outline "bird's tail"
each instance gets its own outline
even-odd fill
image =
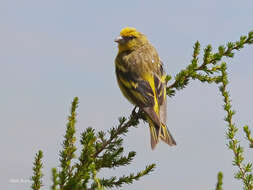
[[[176,143],[174,139],[166,126],[167,125],[161,124],[161,127],[157,125],[153,122],[150,120],[148,120],[149,124],[150,132],[151,144],[151,148],[154,149],[159,141],[159,139],[160,139],[166,143],[170,146],[176,145]]]
[[[151,146],[152,150],[154,149],[159,141],[159,137],[161,132],[160,127],[159,127],[156,125],[150,120],[147,121],[149,122],[150,134]]]
[[[169,131],[166,125],[162,124],[161,125],[161,131],[160,136],[161,140],[168,144],[170,146],[176,145],[176,142]]]

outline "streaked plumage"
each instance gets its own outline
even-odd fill
[[[155,48],[149,43],[145,35],[139,32],[134,28],[127,27],[121,30],[119,37],[114,40],[118,43],[119,52],[115,60],[116,74],[119,87],[124,95],[132,104],[136,105],[145,112],[150,127],[151,141],[151,146],[153,150],[160,139],[162,140],[171,146],[177,144],[170,134],[166,126],[166,107],[167,103],[166,98],[166,81],[165,79],[166,75],[163,69],[162,63]]]

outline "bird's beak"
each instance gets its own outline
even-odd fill
[[[125,41],[125,40],[122,36],[118,36],[114,41],[119,44],[123,44]]]

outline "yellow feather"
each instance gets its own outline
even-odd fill
[[[121,36],[132,36],[139,37],[140,36],[140,32],[138,32],[135,28],[131,27],[126,27],[122,29],[120,33]]]
[[[142,95],[138,92],[134,90],[131,90],[131,92],[134,96],[134,97],[140,101],[141,102],[145,102],[146,101],[144,96]]]
[[[166,75],[162,75],[161,80],[163,82],[167,81],[166,80]]]
[[[119,86],[124,95],[132,104],[136,105],[136,102],[133,101],[131,97],[128,96],[127,90],[131,92],[132,95],[141,102],[145,102],[146,101],[144,96],[142,95],[138,92],[133,89],[132,88],[132,87],[137,88],[138,84],[133,82],[134,81],[127,81],[123,79],[123,78],[119,76],[118,81]],[[126,90],[123,86],[121,85],[123,85],[128,89]]]
[[[163,98],[165,101],[166,97],[166,84],[163,91],[160,92],[163,92]],[[166,83],[166,75],[162,75],[161,80],[162,83]],[[161,95],[161,94],[160,93],[160,95]]]
[[[116,62],[116,66],[119,70],[123,72],[127,72],[127,70],[123,65],[118,62]]]
[[[131,103],[135,105],[135,103],[129,95],[128,97],[128,92],[127,92],[119,78],[118,78],[117,82],[118,80],[118,84],[120,88],[120,89],[123,94]]]
[[[152,75],[148,73],[149,74],[144,74],[143,78],[147,81],[148,81],[149,84],[153,92],[154,96],[154,106],[153,108],[156,114],[159,115],[159,107],[157,98],[156,93],[154,79],[153,75]]]
[[[136,83],[132,81],[130,82],[133,88],[134,86],[135,90],[138,86],[138,83]]]
[[[149,125],[150,133],[151,147],[153,149],[154,149],[159,141],[159,139],[160,135],[156,133],[158,132],[156,130],[154,124],[150,118],[148,116],[147,118]],[[160,131],[159,132],[160,134]]]
[[[123,51],[133,50],[138,47],[139,47],[140,44],[145,43],[148,41],[145,35],[144,35],[136,30],[135,28],[131,27],[125,27],[127,28],[123,28],[120,33],[120,36],[125,37],[127,37],[132,36],[136,38],[128,42],[123,44],[118,44],[118,53],[125,52]]]
[[[125,80],[121,77],[119,77],[119,78],[123,85],[127,87],[127,88],[131,88],[131,83]]]

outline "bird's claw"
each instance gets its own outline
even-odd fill
[[[132,112],[132,116],[135,116],[136,114],[136,112],[137,106],[135,106]]]

